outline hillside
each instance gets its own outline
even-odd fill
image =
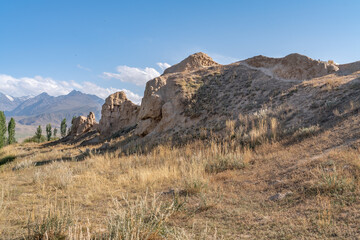
[[[28,238],[33,239],[49,238],[88,239],[357,239],[360,234],[360,131],[358,127],[360,123],[360,65],[356,63],[338,65],[330,61],[319,61],[296,53],[280,58],[258,56],[227,65],[220,65],[203,53],[196,53],[168,69],[160,76],[147,82],[141,106],[135,105],[121,92],[110,95],[103,104],[101,119],[96,124],[93,114],[74,120],[74,128],[68,136],[58,141],[42,144],[20,144],[3,148],[0,153],[0,180],[3,194],[0,199],[0,232],[4,239]]]
[[[244,119],[251,119],[256,122],[260,116],[267,116],[267,121],[274,117],[284,133],[289,134],[303,128],[315,126],[321,124],[323,129],[331,128],[340,121],[345,113],[358,109],[359,95],[359,74],[360,68],[357,63],[341,65],[315,60],[299,54],[291,54],[283,58],[271,58],[259,56],[227,65],[221,65],[213,61],[210,57],[203,53],[197,53],[190,56],[180,63],[165,70],[163,75],[152,80],[147,83],[142,102],[139,109],[127,99],[124,93],[111,95],[103,106],[103,112],[99,127],[100,141],[109,140],[113,136],[132,136],[130,144],[141,144],[149,141],[156,145],[157,141],[161,142],[170,139],[175,143],[187,142],[205,135],[214,134],[221,137],[230,120],[234,122],[234,128],[244,131],[239,134],[245,139],[249,137],[251,130],[248,126],[242,126]]]

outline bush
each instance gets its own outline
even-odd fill
[[[72,214],[71,208],[62,206],[61,208],[55,206],[48,209],[47,213],[39,216],[32,216],[33,220],[31,222],[29,217],[29,220],[27,225],[28,233],[28,237],[25,239],[66,239],[68,232],[69,227],[73,225]]]
[[[25,138],[27,139],[23,140],[23,143],[29,143],[33,142],[37,143],[41,143],[46,141],[46,137],[42,135],[39,142],[39,139],[35,136],[29,138]]]
[[[240,157],[232,156],[217,156],[217,157],[209,162],[205,165],[205,172],[208,173],[218,173],[223,172],[227,170],[236,170],[243,169],[245,166],[241,158]]]
[[[297,138],[302,138],[312,136],[316,134],[320,129],[321,128],[317,125],[313,125],[313,126],[301,128],[295,132],[294,137]]]
[[[168,234],[169,230],[166,226],[166,220],[175,212],[174,204],[165,204],[161,202],[160,203],[156,197],[149,201],[147,195],[143,198],[139,198],[134,201],[130,201],[124,197],[125,205],[123,205],[117,200],[114,201],[115,208],[109,217],[108,228],[109,235],[106,239],[165,239]]]

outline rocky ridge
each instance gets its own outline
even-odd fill
[[[203,53],[197,53],[190,56],[181,62],[165,70],[164,74],[147,82],[143,99],[139,107],[127,99],[125,93],[121,92],[110,95],[103,106],[101,118],[98,129],[102,141],[114,136],[129,134],[140,139],[159,138],[184,139],[191,139],[204,133],[210,134],[217,133],[221,134],[226,127],[226,120],[238,120],[240,115],[255,116],[264,115],[278,118],[284,128],[295,129],[320,123],[330,124],[333,119],[333,111],[345,111],[350,102],[359,100],[358,87],[360,80],[360,67],[356,64],[338,65],[332,62],[317,61],[299,54],[291,54],[283,58],[271,58],[259,56],[242,61],[227,65],[221,65],[213,61],[210,57]]]
[[[327,62],[322,61],[318,60],[314,60],[306,56],[298,54],[291,54],[283,58],[271,58],[263,56],[256,56],[252,58],[243,61],[249,65],[249,66],[261,69],[265,69],[274,75],[274,77],[285,79],[294,80],[306,80],[322,76],[336,72],[339,70],[339,67],[331,61]]]

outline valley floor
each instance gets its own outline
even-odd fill
[[[124,155],[120,150],[100,154],[89,152],[85,148],[71,145],[59,145],[51,147],[34,144],[19,144],[2,149],[0,155],[0,239],[63,239],[131,239],[137,237],[141,239],[360,239],[360,142],[357,117],[341,122],[333,128],[294,141],[282,140],[265,142],[254,149],[241,148],[233,141],[227,144],[195,142],[180,148],[160,146],[145,154]]]

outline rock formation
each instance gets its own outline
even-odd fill
[[[105,103],[102,107],[102,114],[101,119],[99,123],[99,130],[101,138],[106,138],[110,136],[118,131],[127,127],[135,125],[137,121],[138,112],[140,107],[128,100],[125,93],[121,91],[110,95],[105,101]]]
[[[200,52],[191,55],[179,63],[168,68],[164,71],[164,74],[179,72],[184,72],[191,71],[204,67],[216,66],[220,64],[214,62],[212,58],[205,54],[205,53]]]
[[[72,125],[71,130],[69,135],[75,137],[87,132],[97,129],[98,124],[96,123],[95,118],[95,114],[92,112],[91,111],[87,117],[81,116],[78,117],[73,119],[72,121]]]
[[[190,139],[205,132],[209,134],[220,133],[226,129],[226,122],[230,119],[236,120],[239,125],[239,115],[254,116],[271,116],[281,120],[282,126],[293,128],[315,125],[322,121],[327,121],[332,118],[334,109],[343,110],[347,108],[349,96],[355,92],[359,83],[360,70],[359,63],[340,65],[329,62],[319,61],[297,54],[291,54],[283,58],[271,58],[259,56],[227,65],[221,65],[213,61],[210,57],[203,53],[196,53],[177,64],[165,70],[164,74],[147,82],[142,101],[140,107],[128,100],[124,92],[118,92],[111,95],[107,98],[102,108],[102,115],[98,129],[101,141],[110,137],[121,136],[130,133],[131,139],[141,139],[145,141],[151,137],[161,138],[174,137],[178,139],[188,135]],[[80,134],[91,125],[89,119],[80,117],[73,121],[75,126],[73,135]],[[342,96],[341,100],[336,96]]]
[[[333,73],[339,70],[339,68],[336,64],[327,62],[314,60],[308,57],[298,54],[291,54],[283,58],[271,58],[263,56],[258,56],[245,60],[245,63],[252,67],[266,69],[273,73],[274,77],[285,79],[298,80],[306,80],[314,78],[323,76],[328,74]]]
[[[206,67],[215,66],[221,66],[210,58],[210,57],[203,53],[197,53],[192,55],[191,55],[181,62],[165,70],[163,75],[147,82],[146,87],[142,101],[138,118],[138,126],[135,133],[140,136],[144,136],[152,132],[161,132],[176,127],[185,127],[191,125],[191,122],[187,120],[183,113],[186,107],[186,102],[191,98],[192,94],[200,85],[197,84],[197,80],[190,77],[184,77],[184,74],[197,70],[206,70]],[[181,71],[181,75],[177,74]]]

